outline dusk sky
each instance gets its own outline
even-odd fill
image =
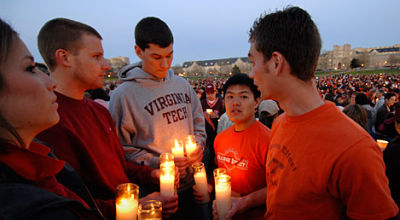
[[[248,32],[255,19],[265,12],[273,12],[277,9],[281,9],[288,5],[299,6],[310,13],[321,34],[323,50],[332,50],[334,45],[351,44],[352,48],[365,47],[391,46],[395,44],[400,44],[400,24],[399,20],[400,0],[337,0],[333,1],[313,0],[286,0],[282,1],[274,0],[251,0],[245,1],[223,0],[184,1],[172,0],[115,0],[111,1],[101,0],[70,0],[66,1],[52,0],[1,0],[0,17],[14,27],[37,61],[43,62],[37,48],[37,34],[44,23],[52,18],[63,17],[79,21],[90,25],[100,32],[103,38],[103,46],[106,58],[121,56],[129,57],[131,63],[139,61],[133,50],[134,42],[134,27],[140,19],[149,16],[155,16],[160,18],[168,24],[174,35],[174,65],[189,61],[247,56],[249,47],[248,38]]]

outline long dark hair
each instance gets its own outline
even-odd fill
[[[6,61],[12,45],[19,35],[12,29],[10,25],[5,22],[1,19],[0,20],[0,69],[1,70]],[[17,132],[15,128],[8,122],[1,112],[2,111],[0,108],[0,128],[2,128],[14,136],[22,147],[25,147],[25,144],[21,137]],[[3,73],[0,72],[0,91],[5,88],[4,87],[4,82]],[[7,143],[11,141],[4,138],[0,137],[0,144]]]

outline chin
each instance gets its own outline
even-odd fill
[[[50,124],[52,125],[50,126],[53,126],[59,122],[60,120],[59,114],[57,112],[52,116],[51,120]]]

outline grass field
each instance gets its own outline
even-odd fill
[[[375,70],[364,70],[346,71],[347,72],[339,71],[320,71],[316,72],[316,75],[328,75],[332,74],[333,75],[345,73],[346,74],[362,74],[366,75],[377,74],[383,73],[391,75],[392,74],[400,74],[400,69],[377,69]]]

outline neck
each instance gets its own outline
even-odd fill
[[[234,130],[237,131],[243,131],[247,129],[252,125],[255,120],[255,119],[254,115],[252,118],[244,122],[236,123],[234,123]]]
[[[286,87],[284,92],[282,92],[281,96],[278,100],[280,105],[287,115],[292,116],[296,116],[304,114],[313,110],[321,106],[325,103],[320,96],[316,87],[312,80],[305,82],[301,80],[295,79],[291,81],[294,83],[288,83]]]
[[[213,98],[207,98],[209,99],[207,100],[212,102],[216,100],[216,98],[212,97]]]
[[[23,142],[25,146],[21,146],[21,145],[17,138],[12,134],[4,129],[1,129],[0,136],[1,139],[5,140],[10,143],[12,143],[22,148],[29,149],[29,147],[31,143],[34,138],[38,133],[33,134],[34,132],[25,131],[21,130],[17,130],[17,132]]]
[[[84,93],[87,89],[83,86],[82,86],[80,82],[76,80],[72,77],[72,73],[60,70],[55,70],[57,71],[51,72],[51,76],[56,80],[57,84],[57,86],[55,90],[56,91],[68,97],[79,100],[82,100],[84,96]]]

